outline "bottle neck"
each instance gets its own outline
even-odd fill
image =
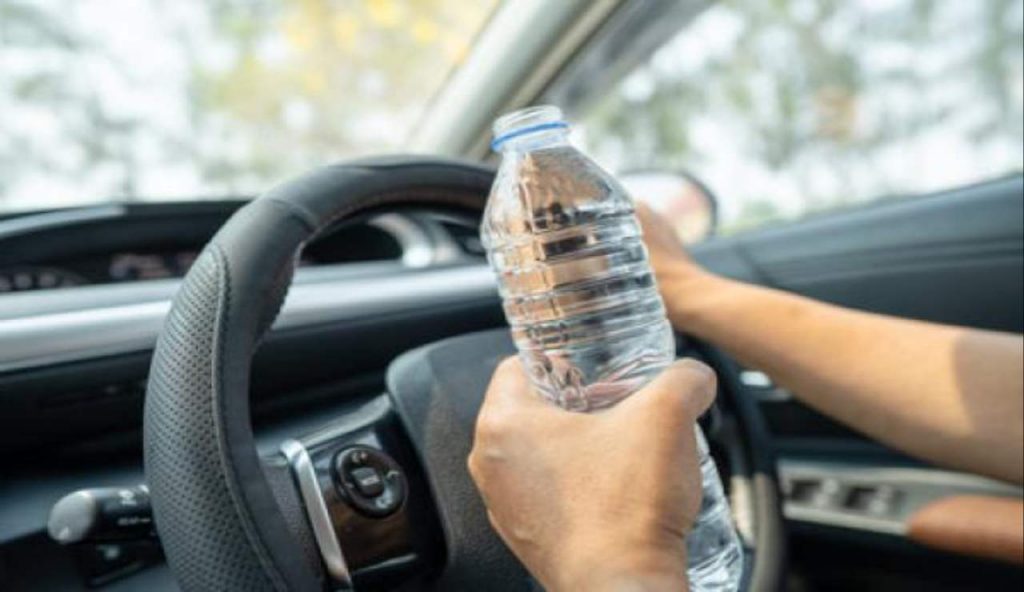
[[[569,146],[568,129],[565,124],[552,124],[517,130],[501,138],[496,139],[492,146],[497,151],[504,155],[515,152],[526,152],[560,146]]]
[[[498,118],[493,125],[494,139],[491,144],[493,150],[506,154],[510,152],[523,152],[567,144],[568,125],[558,107],[547,105],[524,108],[504,115]]]

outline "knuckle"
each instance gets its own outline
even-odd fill
[[[515,356],[511,356],[503,359],[498,365],[495,370],[494,377],[494,381],[502,381],[507,380],[521,373],[522,371],[521,365]]]
[[[478,484],[482,482],[483,473],[480,464],[479,456],[475,447],[468,456],[466,463],[468,471],[472,479]]]
[[[500,429],[496,424],[497,422],[491,418],[491,415],[481,415],[477,421],[475,432],[477,442],[482,444],[496,437]]]
[[[656,409],[662,408],[666,405],[674,406],[682,400],[684,392],[682,389],[670,388],[657,388],[650,395],[651,402]]]
[[[502,524],[497,517],[494,512],[488,509],[487,514],[488,521],[492,528],[499,531],[502,529]]]
[[[476,435],[478,439],[485,441],[491,441],[500,439],[509,431],[512,422],[509,421],[507,413],[493,410],[486,410],[478,416],[476,428]]]

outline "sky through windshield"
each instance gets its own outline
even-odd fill
[[[498,1],[444,0],[245,0],[12,0],[0,4],[0,210],[29,209],[131,199],[183,199],[257,193],[282,178],[337,159],[401,149],[434,94],[464,57]]]

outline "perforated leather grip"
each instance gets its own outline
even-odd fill
[[[256,451],[249,414],[249,378],[252,353],[279,311],[292,277],[296,255],[310,237],[342,218],[370,210],[413,205],[451,207],[479,212],[483,206],[494,171],[468,163],[406,157],[370,160],[323,168],[274,189],[237,212],[208,244],[184,280],[166,320],[153,357],[145,404],[144,445],[146,479],[151,491],[155,522],[170,566],[184,590],[321,590],[325,583],[316,557],[311,557],[298,519],[280,506]]]

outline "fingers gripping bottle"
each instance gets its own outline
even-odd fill
[[[616,180],[568,142],[568,127],[558,107],[542,106],[509,113],[495,121],[492,147],[504,156],[489,198],[481,231],[490,263],[497,276],[505,312],[522,361],[536,388],[549,400],[571,411],[588,412],[607,407],[636,391],[674,360],[674,337],[652,274],[631,199]],[[730,591],[738,589],[742,571],[742,552],[716,468],[709,456],[706,441],[697,428],[703,488],[702,508],[687,540],[691,589],[697,591]]]

